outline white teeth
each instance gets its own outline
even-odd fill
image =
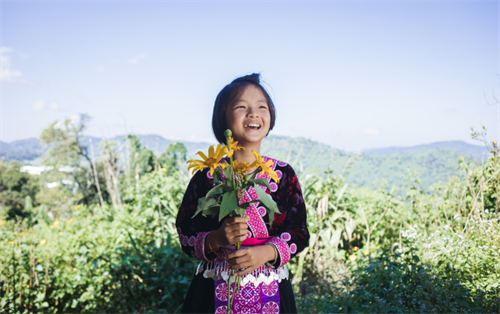
[[[248,124],[244,126],[245,128],[250,127],[260,128],[261,126],[258,124]]]

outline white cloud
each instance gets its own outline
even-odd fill
[[[45,109],[57,110],[59,107],[57,103],[53,101],[49,102],[50,101],[38,100],[33,103],[31,107],[33,111],[41,111]]]
[[[51,108],[49,109],[56,110],[58,109],[58,104],[55,102],[51,102],[49,106]]]
[[[363,134],[371,136],[377,136],[379,135],[379,131],[377,129],[365,128],[362,130]]]
[[[94,69],[98,72],[103,73],[106,67],[103,65],[98,66],[94,67]]]
[[[13,48],[4,47],[0,47],[0,81],[11,82],[19,82],[23,83],[26,81],[21,77],[24,75],[19,71],[11,68],[11,58],[10,53],[14,52]]]
[[[139,60],[146,58],[148,55],[144,53],[143,53],[139,54],[139,55],[132,58],[126,60],[126,62],[130,63],[131,64],[136,64],[140,61]]]

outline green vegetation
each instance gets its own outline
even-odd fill
[[[43,161],[54,168],[37,177],[19,171],[19,163],[0,164],[0,313],[59,312],[179,312],[197,262],[182,252],[175,228],[175,216],[190,176],[185,169],[186,149],[182,144],[172,144],[160,156],[141,146],[138,138],[131,136],[124,141],[100,143],[101,155],[95,159],[81,134],[86,124],[76,125],[69,124],[53,124],[42,138],[51,145]],[[414,161],[436,158],[445,167],[451,167],[456,175],[426,186],[415,171],[399,168],[407,173],[398,185],[353,183],[359,167],[350,156],[339,154],[332,157],[304,146],[304,152],[276,157],[300,164],[310,154],[308,162],[335,159],[344,160],[344,166],[321,173],[310,168],[298,172],[308,211],[308,222],[311,238],[309,247],[288,264],[300,312],[498,312],[500,308],[500,262],[499,251],[500,159],[498,145],[493,142],[490,159],[480,165],[464,159],[455,165],[430,152],[422,152]],[[384,169],[384,163],[371,156],[372,167]],[[440,170],[432,169],[428,178],[438,177]],[[60,171],[62,165],[73,167],[71,172]]]

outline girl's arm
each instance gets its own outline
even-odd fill
[[[210,231],[218,228],[211,216],[205,217],[199,213],[195,218],[192,218],[197,208],[199,198],[204,197],[210,188],[210,182],[206,175],[207,169],[201,171],[197,171],[191,179],[185,193],[177,215],[176,225],[182,249],[188,255],[200,260],[207,261],[212,260],[217,256],[213,253],[208,254],[205,248],[206,238]]]
[[[288,165],[281,167],[275,169],[281,171],[282,175],[278,189],[273,197],[277,203],[281,214],[276,214],[269,234],[276,236],[269,242],[277,248],[279,254],[278,260],[274,263],[273,267],[281,267],[303,250],[308,246],[309,234],[307,227],[307,212],[298,179],[292,167]]]
[[[200,260],[207,261],[215,259],[216,253],[210,253],[210,245],[216,252],[219,247],[233,244],[245,240],[247,236],[247,219],[243,217],[226,218],[222,222],[218,222],[218,215],[211,215],[207,217],[199,214],[194,218],[192,217],[196,211],[199,197],[204,197],[211,187],[211,181],[207,177],[208,168],[204,170],[196,172],[192,178],[186,190],[177,216],[176,225],[183,251],[190,256]]]

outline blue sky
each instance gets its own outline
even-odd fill
[[[170,139],[196,141],[214,141],[211,130],[211,114],[215,98],[220,89],[236,77],[254,72],[260,72],[277,107],[277,124],[272,134],[306,137],[345,150],[392,146],[407,146],[446,140],[460,140],[480,144],[470,139],[470,127],[488,127],[490,139],[496,139],[499,123],[495,101],[499,92],[499,2],[397,2],[161,2],[17,2],[1,1],[2,93],[1,140],[6,142],[36,136],[53,121],[81,113],[88,113],[93,118],[87,134],[106,137],[127,133],[158,134]]]

